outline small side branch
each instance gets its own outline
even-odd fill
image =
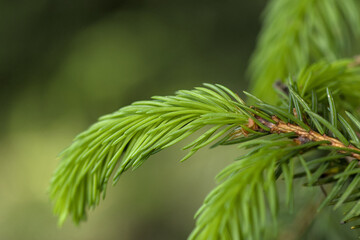
[[[308,131],[297,125],[289,123],[286,123],[275,116],[272,116],[272,119],[276,122],[274,123],[270,122],[256,115],[256,117],[259,121],[270,129],[269,133],[275,133],[279,134],[282,133],[289,133],[293,132],[298,136],[294,141],[299,145],[312,141],[315,142],[321,141],[325,141],[329,142],[329,145],[334,147],[352,150],[359,151],[360,153],[360,150],[352,145],[351,144],[347,146],[337,139],[326,135],[322,135],[317,132],[312,130]],[[249,119],[249,123],[248,127],[255,131],[259,131],[260,129],[252,119]],[[351,156],[359,160],[360,160],[360,156],[358,153],[350,152]],[[339,152],[345,153],[346,151],[339,150]]]

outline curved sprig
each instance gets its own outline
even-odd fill
[[[247,111],[243,101],[234,93],[221,85],[215,85],[205,84],[206,87],[200,87],[190,91],[178,91],[175,96],[162,97],[156,96],[153,100],[136,102],[113,113],[102,117],[90,128],[76,137],[72,145],[60,154],[61,162],[52,179],[50,190],[50,195],[55,203],[54,211],[59,217],[60,225],[70,213],[76,223],[85,218],[87,209],[96,206],[99,202],[101,193],[105,197],[106,186],[114,171],[113,184],[117,182],[122,173],[132,167],[134,169],[140,166],[151,155],[180,141],[205,126],[212,126],[205,133],[186,147],[191,149],[188,155],[183,158],[184,161],[199,149],[207,145],[233,128],[247,123],[249,113]]]
[[[105,196],[107,184],[112,176],[113,185],[117,182],[122,173],[131,168],[136,169],[150,156],[184,139],[205,126],[210,126],[207,130],[191,143],[183,148],[191,150],[183,159],[187,159],[199,149],[215,141],[215,146],[241,143],[238,148],[246,148],[247,152],[218,175],[218,179],[221,183],[207,198],[203,206],[198,212],[196,227],[189,239],[262,239],[269,207],[273,222],[276,222],[278,198],[276,191],[276,181],[281,175],[285,179],[287,190],[286,196],[288,204],[292,204],[292,187],[294,178],[306,178],[306,186],[314,186],[332,184],[333,188],[323,202],[320,208],[333,203],[336,209],[344,205],[349,205],[342,222],[360,218],[360,186],[360,172],[358,163],[360,159],[360,141],[356,132],[360,129],[360,121],[351,113],[344,111],[358,107],[358,101],[348,101],[347,87],[341,83],[352,86],[355,92],[359,90],[360,77],[359,67],[350,60],[343,60],[331,63],[321,62],[304,69],[296,78],[289,78],[287,84],[281,86],[281,102],[279,106],[269,104],[251,94],[244,92],[255,101],[255,106],[249,106],[233,92],[223,86],[207,84],[192,91],[178,91],[175,96],[160,97],[156,96],[153,100],[136,102],[113,113],[100,118],[98,122],[76,137],[72,145],[60,154],[61,161],[51,181],[50,194],[55,203],[54,211],[59,217],[60,225],[70,213],[75,223],[86,218],[86,210],[99,204],[101,195]]]
[[[355,40],[359,38],[360,34],[360,18],[359,3],[355,0],[305,0],[301,1],[285,0],[272,0],[266,8],[264,23],[257,46],[252,58],[249,68],[253,93],[272,103],[276,96],[275,92],[269,90],[274,82],[279,79],[283,80],[290,75],[297,73],[300,69],[313,62],[324,59],[332,61],[340,57],[349,56],[352,52]]]

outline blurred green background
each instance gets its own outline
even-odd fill
[[[260,15],[265,5],[266,0],[240,1],[139,0],[135,1],[125,0],[121,1],[81,0],[75,1],[45,0],[19,1],[1,0],[0,5],[0,99],[1,103],[0,114],[0,239],[122,239],[126,240],[159,239],[185,239],[194,225],[193,215],[215,183],[213,179],[217,172],[239,154],[235,147],[227,147],[200,152],[183,164],[177,161],[187,153],[179,149],[187,143],[180,144],[150,158],[148,162],[136,171],[125,174],[115,188],[109,187],[107,197],[95,211],[91,211],[87,222],[75,227],[69,219],[62,228],[57,228],[57,219],[52,214],[52,207],[47,195],[47,189],[52,174],[58,163],[57,154],[71,143],[74,136],[84,130],[100,116],[113,111],[136,100],[143,100],[155,95],[169,95],[180,89],[190,89],[205,82],[222,84],[239,93],[246,88],[245,70],[251,53],[255,47],[256,37],[260,29]],[[322,215],[322,219],[308,224],[303,239],[345,239],[336,237],[353,236],[347,231],[341,231],[337,219],[328,218],[329,212],[325,211]],[[292,239],[286,231],[280,239]],[[294,216],[284,216],[291,222]],[[331,230],[323,231],[331,225]],[[340,231],[342,235],[331,233]]]

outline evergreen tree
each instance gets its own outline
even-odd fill
[[[131,168],[135,169],[142,165],[150,156],[184,139],[201,129],[207,128],[203,134],[185,147],[189,152],[181,161],[188,159],[199,149],[209,145],[216,147],[230,144],[244,150],[242,155],[217,175],[218,185],[207,197],[196,215],[196,226],[188,239],[264,239],[264,232],[271,226],[276,229],[280,196],[277,191],[277,182],[284,181],[286,188],[286,200],[288,207],[292,206],[294,179],[303,179],[305,186],[318,186],[324,191],[326,186],[328,191],[318,210],[332,204],[334,209],[342,208],[345,213],[341,222],[346,223],[360,218],[360,141],[359,137],[360,123],[358,111],[360,104],[360,58],[347,58],[356,52],[356,42],[360,35],[360,10],[357,0],[271,0],[265,11],[264,25],[249,68],[252,93],[244,92],[247,97],[246,102],[232,91],[222,85],[205,84],[192,90],[180,90],[173,96],[154,96],[152,100],[136,102],[113,113],[100,118],[98,122],[76,137],[73,143],[60,155],[61,161],[51,181],[50,196],[54,203],[54,211],[61,225],[70,213],[75,224],[85,219],[87,210],[99,204],[101,197],[105,197],[108,182],[115,184],[123,172]],[[359,228],[356,224],[351,228]]]

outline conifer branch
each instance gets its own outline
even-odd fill
[[[71,146],[60,155],[62,160],[53,177],[50,188],[50,195],[55,203],[54,211],[59,217],[60,225],[70,213],[76,223],[85,219],[87,210],[94,207],[99,203],[101,194],[105,198],[106,185],[114,172],[113,183],[117,182],[121,174],[131,168],[136,169],[150,156],[184,139],[205,126],[212,127],[184,148],[191,148],[190,152],[184,159],[188,158],[201,148],[217,140],[213,146],[236,144],[240,147],[249,151],[222,171],[217,178],[221,183],[207,198],[198,213],[196,227],[189,239],[218,239],[226,236],[231,239],[260,239],[266,228],[268,208],[275,228],[279,203],[276,188],[276,179],[283,175],[287,188],[286,198],[288,206],[292,205],[292,189],[294,178],[306,178],[308,187],[332,183],[334,187],[323,202],[320,208],[332,203],[337,208],[346,202],[355,202],[353,206],[345,215],[343,221],[360,217],[360,204],[356,203],[360,198],[358,184],[360,180],[358,161],[349,161],[349,156],[359,160],[360,141],[353,126],[360,128],[360,121],[353,115],[348,112],[344,116],[344,108],[336,103],[342,101],[343,88],[333,92],[329,89],[337,86],[339,79],[360,85],[360,73],[357,66],[350,66],[351,61],[342,60],[330,64],[323,62],[310,66],[302,71],[295,79],[289,78],[287,83],[288,95],[282,95],[282,102],[278,105],[271,105],[251,94],[244,93],[255,100],[255,105],[251,106],[247,104],[233,92],[223,86],[209,84],[191,91],[178,91],[175,96],[155,97],[150,101],[137,102],[101,118],[98,122],[77,137]],[[301,163],[302,172],[295,168],[297,162]],[[323,86],[317,85],[317,81],[323,81]],[[356,102],[349,102],[351,106],[356,106]],[[306,73],[311,70],[310,78]]]
[[[53,176],[50,187],[50,196],[54,203],[54,211],[62,225],[69,213],[76,224],[85,219],[88,210],[95,207],[105,195],[108,182],[116,183],[125,171],[138,168],[152,155],[181,141],[206,126],[207,130],[183,149],[191,149],[183,159],[187,159],[200,149],[213,143],[213,147],[234,144],[245,151],[236,161],[225,168],[217,177],[219,184],[207,197],[196,215],[196,225],[189,238],[196,240],[221,239],[263,239],[267,226],[275,233],[280,196],[277,192],[277,180],[282,177],[286,186],[285,196],[287,205],[290,209],[293,201],[293,183],[295,179],[303,179],[305,186],[322,186],[328,184],[333,186],[319,206],[319,210],[328,205],[333,205],[335,210],[346,205],[342,224],[360,219],[360,141],[359,137],[360,123],[357,111],[360,106],[360,73],[359,60],[346,59],[334,60],[348,53],[348,47],[360,34],[360,13],[357,0],[306,0],[302,1],[286,0],[272,0],[266,11],[266,22],[249,69],[255,95],[245,92],[252,104],[245,102],[235,93],[223,86],[208,84],[190,91],[180,90],[173,96],[154,96],[152,100],[136,102],[113,113],[100,118],[98,122],[76,137],[73,143],[60,154],[61,161]],[[269,93],[274,81],[280,78],[283,83],[277,86],[279,96]],[[272,220],[269,225],[268,214]],[[360,224],[352,227],[359,228]]]

